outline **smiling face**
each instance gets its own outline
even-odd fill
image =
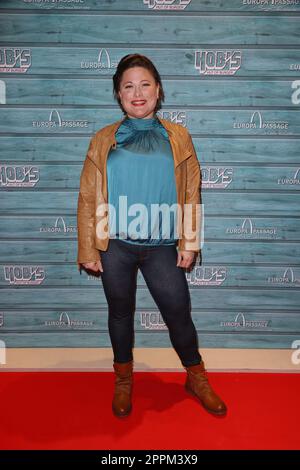
[[[118,94],[122,105],[128,116],[132,118],[152,118],[154,114],[154,110],[156,106],[159,95],[159,87],[149,70],[143,67],[136,66],[128,69],[123,73]]]

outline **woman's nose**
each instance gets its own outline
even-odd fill
[[[139,86],[136,86],[134,91],[134,95],[136,96],[140,96],[141,92],[141,90]]]

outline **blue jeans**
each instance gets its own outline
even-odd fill
[[[176,266],[177,260],[177,250],[175,245],[141,245],[127,242],[117,239],[110,239],[107,251],[100,251],[101,260],[104,271],[101,275],[104,291],[108,305],[108,327],[114,355],[114,362],[128,362],[133,359],[134,329],[134,320],[137,272],[139,267],[149,290],[157,306],[168,329],[171,342],[183,365],[188,366],[199,364],[202,360],[198,350],[198,339],[196,330],[191,317],[191,306],[187,281],[183,268]]]

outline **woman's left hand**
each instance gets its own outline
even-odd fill
[[[193,261],[195,256],[195,252],[191,251],[179,250],[178,252],[177,263],[176,267],[189,268]]]

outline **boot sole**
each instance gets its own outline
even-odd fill
[[[185,386],[185,390],[193,397],[197,399],[197,401],[199,401],[204,409],[210,413],[216,416],[222,416],[226,415],[227,411],[227,409],[226,409],[223,411],[215,411],[210,409],[205,406],[200,398],[190,389],[186,387]]]
[[[131,411],[132,411],[132,407],[130,407],[130,408],[127,412],[123,413],[122,414],[115,411],[113,407],[112,409],[113,413],[116,417],[120,418],[124,418],[130,415]]]

